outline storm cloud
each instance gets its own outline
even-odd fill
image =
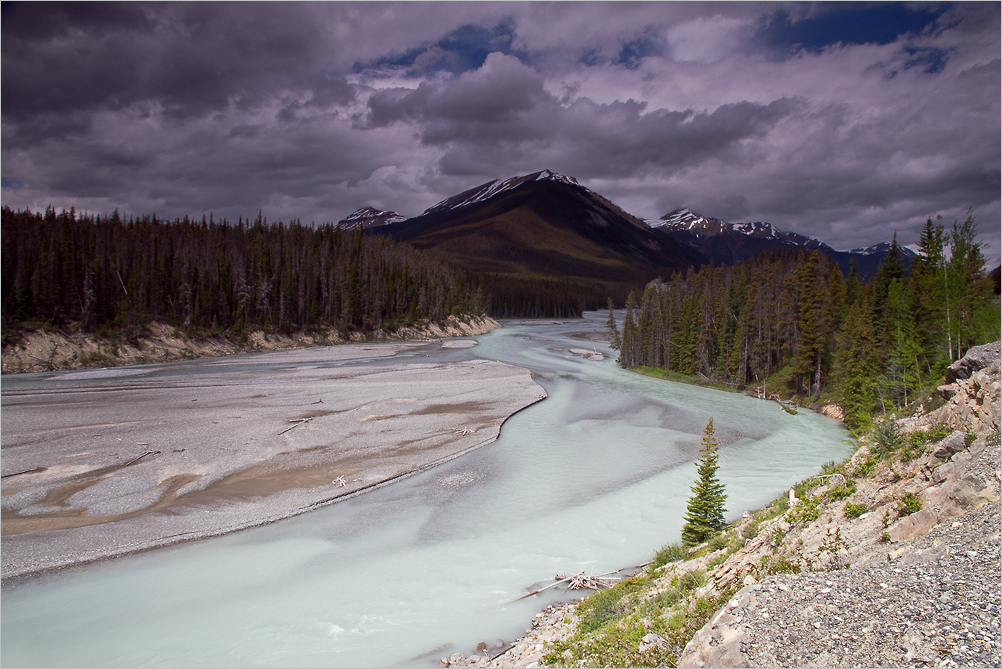
[[[414,216],[433,203],[485,181],[548,168],[574,177],[639,216],[652,219],[681,206],[729,221],[765,220],[846,249],[888,240],[896,232],[903,243],[914,243],[926,217],[960,218],[973,206],[990,257],[999,260],[1000,186],[1000,12],[998,4],[702,3],[26,3],[2,3],[2,200],[8,206],[177,215],[255,216],[259,210],[272,220],[336,221],[365,204]]]

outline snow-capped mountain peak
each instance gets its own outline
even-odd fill
[[[504,180],[494,180],[486,183],[440,202],[427,209],[424,214],[435,213],[458,209],[480,203],[531,182],[544,181],[549,181],[561,183],[583,188],[574,177],[564,176],[546,169],[532,174],[512,177]]]
[[[379,210],[369,206],[365,206],[355,211],[345,218],[338,222],[337,227],[342,230],[349,231],[361,228],[367,228],[381,226],[406,220],[405,217],[396,212]]]
[[[797,233],[780,230],[768,222],[753,222],[729,223],[715,218],[705,217],[686,208],[672,211],[656,221],[647,221],[652,228],[660,228],[667,232],[688,233],[698,237],[739,234],[758,239],[771,240],[787,245],[798,246],[810,249],[819,248],[824,245],[817,240]]]
[[[712,218],[704,217],[686,208],[682,208],[671,212],[658,219],[644,219],[650,227],[657,229],[663,229],[667,231],[685,231],[698,235],[702,232],[708,234],[715,231],[719,232],[721,226],[731,226],[723,221]]]
[[[850,253],[867,256],[887,254],[890,250],[892,244],[888,242],[882,242],[865,248],[859,248],[851,250]],[[909,246],[899,245],[898,248],[901,255],[908,258],[918,257],[919,254]]]

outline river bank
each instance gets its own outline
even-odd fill
[[[845,458],[844,432],[836,422],[805,411],[791,417],[769,402],[677,384],[665,384],[621,369],[585,334],[601,330],[603,315],[591,313],[580,319],[507,322],[466,350],[431,343],[409,345],[394,357],[325,363],[310,359],[313,349],[173,363],[156,374],[211,388],[212,375],[226,369],[254,384],[260,366],[274,369],[276,385],[285,381],[308,411],[325,407],[327,396],[310,397],[310,383],[296,383],[299,368],[311,373],[366,367],[372,373],[400,365],[433,366],[478,360],[529,369],[548,397],[508,419],[497,441],[439,466],[310,513],[239,532],[5,583],[3,594],[3,666],[183,666],[208,663],[218,666],[437,666],[441,657],[516,638],[557,589],[513,603],[529,586],[556,573],[600,572],[645,561],[658,537],[677,534],[701,431],[712,414],[722,443],[722,464],[735,508],[757,508],[831,459]],[[95,375],[113,374],[133,386],[149,385],[148,366],[4,377],[4,391],[29,383],[65,392],[78,382],[55,377],[82,375],[96,397],[107,396]],[[256,420],[257,401],[275,402],[268,388],[249,388],[223,417]],[[280,437],[276,433],[296,424],[262,423],[261,437],[282,438],[321,431],[316,417]],[[194,411],[204,399],[193,393],[190,415],[181,407],[179,418],[224,434],[240,421],[215,426]],[[357,425],[377,430],[390,422],[371,420]],[[592,352],[588,358],[570,352],[573,347]],[[397,397],[414,397],[402,386]],[[124,469],[146,465],[150,456]]]
[[[476,341],[455,339],[431,343],[346,344],[195,363],[182,370],[166,364],[61,373],[3,384],[2,578],[6,580],[45,570],[230,532],[296,515],[438,465],[495,440],[506,418],[546,396],[527,370],[495,361],[475,360],[429,364],[331,365],[426,350],[476,346]]]
[[[232,355],[241,353],[275,351],[351,343],[401,341],[483,335],[501,326],[491,317],[450,317],[444,322],[403,327],[389,332],[378,330],[372,333],[344,335],[333,328],[317,332],[301,332],[288,335],[255,330],[236,340],[222,336],[187,336],[177,329],[161,322],[150,322],[135,342],[126,342],[116,338],[77,331],[42,329],[26,330],[3,346],[0,367],[2,374],[36,373],[61,370],[138,365]]]
[[[566,666],[999,666],[1002,640],[998,578],[1000,560],[999,343],[972,352],[949,371],[951,382],[937,389],[946,404],[897,421],[894,428],[904,437],[891,448],[866,437],[849,461],[825,468],[825,476],[810,478],[765,508],[747,513],[712,542],[689,551],[667,547],[646,571],[588,600],[551,606],[539,614],[527,632],[499,655],[450,656],[441,660],[444,666],[509,667]]]

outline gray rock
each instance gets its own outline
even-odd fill
[[[945,376],[946,383],[950,384],[959,379],[967,379],[976,371],[989,367],[993,365],[998,366],[1000,362],[1000,341],[971,348],[960,360],[950,365],[947,369]]]
[[[937,392],[943,399],[948,401],[954,397],[958,391],[957,385],[953,384],[946,385],[942,385],[937,388]]]
[[[959,431],[954,431],[935,447],[933,453],[936,457],[946,459],[954,454],[966,449],[966,433]]]
[[[905,554],[901,559],[899,564],[903,566],[921,564],[937,561],[945,558],[950,555],[950,549],[948,545],[944,544],[924,549],[914,550]]]

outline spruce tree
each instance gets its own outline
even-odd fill
[[[610,347],[613,349],[619,349],[621,344],[619,331],[618,330],[614,312],[614,304],[612,298],[608,297],[608,306],[609,314],[605,325],[611,330],[611,338]]]
[[[700,452],[700,457],[697,461],[699,477],[691,488],[693,494],[688,503],[682,534],[683,545],[692,546],[702,543],[725,527],[724,516],[725,509],[724,504],[726,497],[724,486],[716,477],[718,466],[717,441],[714,435],[713,420],[711,416],[704,431]]]

